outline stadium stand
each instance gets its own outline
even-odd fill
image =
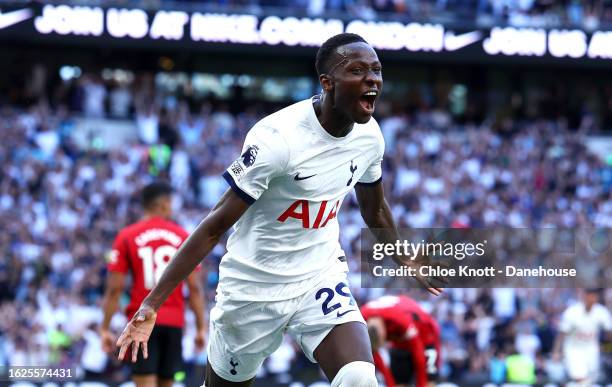
[[[244,110],[231,110],[226,103],[209,98],[195,98],[184,90],[171,94],[160,91],[149,75],[136,73],[136,81],[126,86],[107,82],[95,73],[86,73],[51,90],[41,89],[32,95],[27,90],[1,106],[0,137],[0,213],[4,232],[0,233],[0,249],[6,254],[0,265],[0,365],[69,365],[94,374],[104,371],[121,381],[123,369],[99,350],[95,323],[99,321],[105,262],[115,231],[139,217],[137,192],[154,177],[168,177],[177,192],[178,222],[191,231],[227,187],[220,174],[239,153],[244,135],[258,118],[278,106],[261,101]],[[570,126],[564,115],[548,118],[543,103],[529,118],[522,115],[486,118],[480,122],[456,122],[447,108],[435,105],[423,89],[408,106],[395,106],[382,100],[378,118],[388,147],[383,180],[399,227],[500,226],[519,227],[612,227],[612,162],[587,151],[586,142],[595,125],[586,99],[576,126]],[[574,289],[452,289],[436,300],[414,292],[441,324],[444,357],[441,376],[451,380],[477,381],[494,380],[496,365],[515,350],[535,360],[537,376],[552,381],[561,380],[558,361],[550,356],[560,314],[577,295]],[[79,145],[75,128],[82,119],[98,119],[112,126],[119,118],[135,127],[134,136],[118,147],[108,147],[103,136],[94,134]],[[358,238],[362,222],[354,198],[346,203],[340,215],[342,244],[354,273],[358,272]],[[290,364],[305,362],[290,343],[285,343],[266,368],[273,375],[287,374]],[[209,301],[213,300],[223,248],[221,243],[205,261],[202,275]],[[360,302],[380,295],[378,290],[355,288],[353,292]],[[188,347],[184,355],[189,364],[203,364],[201,356]],[[604,298],[608,307],[612,307],[612,293],[609,288]],[[353,283],[359,283],[359,274],[354,274]],[[444,1],[429,5],[443,7]]]

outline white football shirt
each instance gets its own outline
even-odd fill
[[[576,303],[564,311],[560,323],[560,331],[566,334],[564,345],[566,349],[571,349],[588,347],[595,348],[599,348],[599,337],[601,330],[612,330],[612,321],[610,313],[606,307],[600,304],[594,304],[588,312],[583,303]]]
[[[367,124],[356,124],[348,135],[339,138],[332,136],[320,125],[313,107],[312,100],[308,99],[292,105],[262,119],[247,134],[241,155],[226,171],[223,176],[235,192],[251,205],[236,224],[227,244],[227,252],[221,260],[219,290],[236,300],[269,301],[294,298],[308,291],[319,276],[337,265],[338,257],[345,256],[339,244],[339,228],[337,216],[345,196],[352,190],[356,183],[377,184],[382,176],[381,164],[384,151],[384,142],[379,126],[372,117]]]

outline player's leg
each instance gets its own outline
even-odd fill
[[[287,301],[269,302],[233,301],[229,298],[217,296],[217,303],[210,313],[208,360],[204,386],[208,387],[241,386],[250,386],[257,373],[266,357],[276,350],[281,344],[284,330],[289,319]]]
[[[589,380],[594,383],[600,382],[600,367],[601,363],[600,356],[599,347],[593,346],[590,351],[589,361],[590,360]]]
[[[351,379],[351,375],[340,375],[341,370],[352,363],[356,363],[362,369],[356,373],[357,369],[351,368],[345,371],[353,374],[360,379],[365,378],[366,381],[373,377],[374,382],[376,381],[370,342],[366,325],[360,322],[352,321],[343,324],[334,326],[314,351],[314,357],[320,365],[323,371],[331,382],[338,376]],[[351,386],[354,384],[346,383],[336,384],[339,386]],[[371,384],[362,384],[368,386]]]
[[[172,387],[176,373],[183,370],[182,347],[182,341],[183,331],[181,328],[169,326],[160,326],[159,332],[160,340],[160,358],[157,376],[157,383],[158,387]]]
[[[584,383],[588,380],[589,369],[587,361],[588,361],[588,353],[582,350],[574,348],[566,348],[564,351],[564,357],[566,368],[567,376],[571,381],[580,385]]]
[[[317,285],[304,295],[296,313],[292,317],[288,325],[288,331],[296,340],[302,348],[309,360],[319,363],[323,371],[330,381],[333,387],[378,387],[370,341],[365,322],[351,294],[348,286],[347,275],[348,268],[345,260],[339,259],[334,267],[330,268],[326,277],[321,280]]]
[[[148,356],[145,360],[140,350],[139,352],[136,363],[131,363],[132,379],[136,387],[157,387],[157,375],[160,357],[160,339],[159,326],[156,325],[152,332],[147,345],[148,347]]]
[[[410,352],[402,349],[392,348],[389,352],[391,373],[396,382],[396,387],[407,387],[412,384],[414,377],[413,360]]]

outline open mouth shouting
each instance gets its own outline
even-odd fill
[[[375,103],[379,93],[377,89],[371,89],[362,94],[358,101],[360,106],[364,112],[369,115],[373,114],[375,107]]]

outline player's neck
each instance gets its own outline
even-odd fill
[[[153,218],[157,218],[166,219],[168,218],[162,214],[158,212],[152,211],[145,211],[143,215],[142,220],[149,220]]]
[[[335,137],[343,137],[349,134],[353,128],[354,122],[343,115],[334,108],[330,99],[325,98],[325,93],[318,98],[315,98],[313,105],[318,119],[322,127],[331,135]]]

